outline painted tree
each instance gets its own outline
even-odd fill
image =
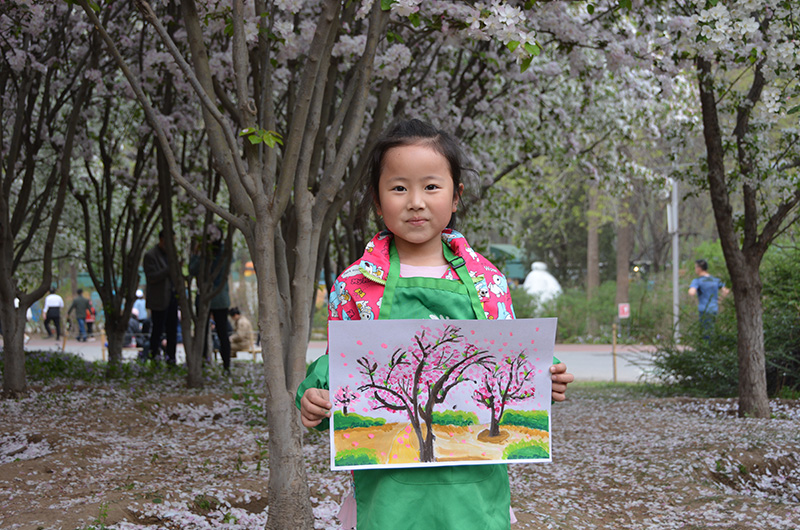
[[[473,366],[488,366],[493,358],[475,345],[466,341],[459,328],[448,325],[438,329],[423,326],[410,345],[395,349],[388,363],[380,364],[366,356],[358,359],[359,371],[368,380],[357,389],[369,394],[373,410],[385,410],[401,413],[407,416],[416,434],[419,445],[419,458],[421,462],[434,462],[435,458],[433,443],[435,438],[432,427],[433,414],[436,406],[444,402],[449,392],[458,385],[472,381],[465,373]]]
[[[473,399],[480,407],[491,411],[491,420],[489,432],[489,437],[496,437],[500,435],[499,425],[507,405],[520,403],[535,396],[535,389],[533,382],[535,374],[535,368],[529,361],[524,351],[505,355],[495,363],[484,365],[485,373],[479,378],[477,387],[473,393]]]
[[[24,346],[25,313],[28,308],[45,294],[51,285],[54,254],[59,247],[57,237],[63,228],[61,216],[64,209],[81,116],[90,99],[93,81],[82,74],[98,61],[97,35],[67,3],[55,1],[36,2],[4,2],[0,16],[0,115],[0,142],[2,146],[0,170],[0,319],[2,323],[4,347],[3,394],[17,397],[27,391]]]
[[[350,389],[349,385],[339,388],[333,397],[334,403],[343,406],[343,415],[348,415],[348,407],[360,398],[362,395],[355,391]]]

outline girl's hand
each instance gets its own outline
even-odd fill
[[[333,404],[329,402],[329,391],[325,389],[309,388],[304,393],[301,399],[301,408],[300,406],[302,424],[307,427],[314,427],[320,424],[323,418],[330,418],[330,410]]]
[[[574,382],[574,376],[571,374],[566,372],[567,368],[563,362],[550,367],[552,382],[552,400],[557,402],[564,401],[566,398],[565,394],[568,383]]]

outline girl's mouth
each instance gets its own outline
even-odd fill
[[[420,226],[426,223],[427,221],[426,219],[422,218],[412,218],[407,221],[407,223],[412,225],[413,226]]]

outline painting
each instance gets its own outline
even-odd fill
[[[486,320],[390,320],[330,321],[329,329],[330,400],[333,405],[331,421],[331,468],[337,470],[535,462],[549,462],[551,458],[550,416],[551,384],[549,369],[552,363],[556,328],[556,318],[490,321]]]

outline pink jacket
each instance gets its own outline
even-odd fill
[[[392,234],[388,231],[382,231],[369,242],[362,257],[345,270],[336,280],[329,298],[329,320],[345,320],[378,319],[382,298],[390,264],[389,251]],[[442,239],[449,245],[455,256],[463,258],[483,306],[487,319],[514,319],[512,303],[507,281],[504,275],[489,261],[471,248],[462,234],[452,229],[446,229],[442,234]],[[456,272],[451,266],[443,276],[444,279],[459,280]]]

